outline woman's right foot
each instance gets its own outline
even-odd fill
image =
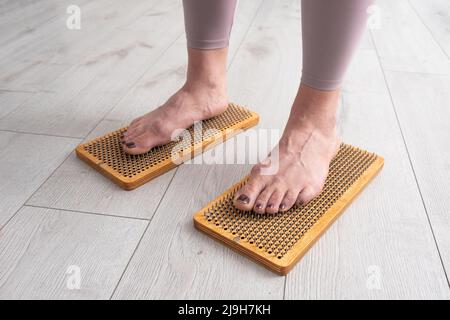
[[[204,120],[218,115],[225,111],[228,105],[228,100],[226,92],[226,70],[227,48],[208,50],[200,50],[188,48],[188,58],[189,58],[186,83],[182,88],[169,98],[166,103],[154,110],[132,121],[122,139],[124,151],[130,154],[140,154],[145,153],[156,146],[165,144],[171,141],[173,133],[179,129],[186,129],[198,121]]]

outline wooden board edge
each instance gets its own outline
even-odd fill
[[[211,232],[211,229],[205,227],[203,222],[198,219],[195,216],[193,220],[195,228],[208,236],[212,239],[223,245],[224,245],[245,257],[255,262],[259,265],[281,276],[285,275],[280,268],[276,265],[270,264],[266,259],[261,259],[261,255],[255,255],[253,251],[249,249],[247,249],[241,245],[236,245],[235,241],[227,237],[223,237],[223,233]]]

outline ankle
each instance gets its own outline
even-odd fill
[[[286,127],[296,131],[318,130],[324,134],[334,134],[336,130],[337,112],[338,102],[340,94],[339,90],[331,91],[322,91],[301,85],[293,104],[287,125]]]
[[[183,87],[184,90],[190,93],[203,92],[207,91],[222,95],[226,95],[227,87],[226,78],[224,77],[211,74],[207,75],[205,74],[203,75],[197,75],[188,77]]]
[[[226,78],[227,56],[228,48],[217,49],[213,50],[201,50],[189,48],[188,51],[188,66],[186,83],[184,87],[191,91],[200,89],[201,90],[211,90],[219,92],[226,92]]]

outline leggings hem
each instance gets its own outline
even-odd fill
[[[199,40],[187,39],[187,45],[189,48],[198,49],[219,49],[224,48],[229,46],[229,41],[228,39],[214,40]]]
[[[311,87],[318,90],[327,91],[333,91],[339,89],[341,85],[342,81],[342,79],[334,80],[328,80],[320,79],[316,77],[306,74],[303,71],[301,79],[301,84]]]

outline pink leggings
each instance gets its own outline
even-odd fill
[[[337,90],[341,84],[342,80],[366,25],[367,15],[367,9],[374,0],[301,0],[303,48],[303,58],[302,83],[308,86],[321,90]],[[215,49],[227,47],[237,0],[183,0],[185,23],[188,47],[199,49]]]

